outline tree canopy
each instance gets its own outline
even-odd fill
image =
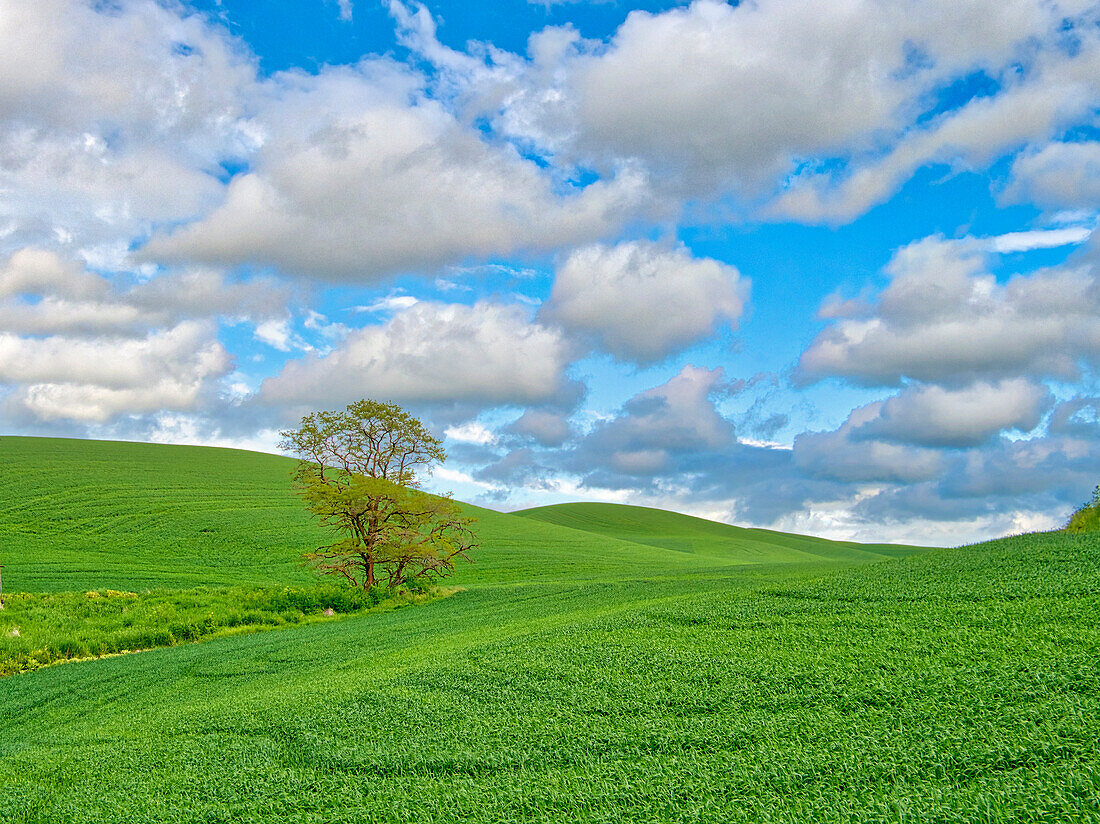
[[[334,543],[303,554],[307,561],[322,573],[342,576],[354,586],[368,589],[383,581],[389,586],[398,586],[416,578],[441,577],[453,571],[455,558],[469,559],[467,552],[476,547],[471,527],[473,520],[450,498],[427,494],[420,489],[421,475],[446,458],[441,442],[400,406],[365,399],[349,404],[344,411],[321,411],[304,416],[298,429],[283,431],[280,448],[299,457],[294,485],[311,513],[341,538]]]

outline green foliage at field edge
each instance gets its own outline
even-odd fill
[[[1090,503],[1084,505],[1074,512],[1064,529],[1070,533],[1075,534],[1091,532],[1100,532],[1100,486],[1097,486]]]
[[[108,590],[71,593],[9,593],[4,597],[5,607],[0,613],[0,677],[25,672],[62,662],[175,645],[222,636],[335,619],[343,615],[364,611],[383,612],[453,594],[453,589],[439,588],[365,591],[326,583],[307,587],[207,587],[184,590],[159,590],[142,593]]]

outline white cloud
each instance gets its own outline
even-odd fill
[[[223,271],[201,268],[189,268],[160,274],[138,284],[125,293],[125,299],[149,312],[167,312],[180,317],[204,317],[227,316],[233,318],[267,318],[282,315],[295,296],[294,291],[285,284],[270,277],[256,277],[246,280],[231,279]]]
[[[999,253],[1007,253],[1027,251],[1038,249],[1055,248],[1083,243],[1091,236],[1093,230],[1089,227],[1077,226],[1054,229],[1015,232],[989,238],[989,250]]]
[[[367,305],[353,307],[352,311],[373,313],[382,312],[392,312],[398,310],[407,309],[419,302],[416,297],[409,295],[391,295],[386,297],[378,299]]]
[[[633,10],[608,42],[586,41],[571,27],[551,27],[530,36],[526,59],[485,44],[467,54],[440,44],[429,12],[390,0],[403,42],[435,66],[440,94],[456,101],[466,118],[487,117],[502,134],[565,168],[573,164],[610,171],[626,160],[640,164],[662,199],[707,198],[733,193],[735,211],[760,205],[780,190],[766,214],[810,222],[845,222],[888,198],[921,166],[936,163],[983,168],[1004,153],[1057,138],[1065,129],[1091,119],[1100,98],[1100,40],[1094,3],[1030,0],[931,0],[906,6],[879,0],[774,0],[735,4],[706,0],[656,13]],[[951,99],[978,75],[988,78],[994,90],[968,101]]]
[[[363,396],[409,403],[439,403],[460,402],[483,406],[544,402],[553,398],[564,389],[564,370],[571,358],[571,350],[558,331],[529,322],[524,312],[516,308],[484,303],[467,306],[421,302],[398,313],[383,324],[353,331],[334,351],[321,357],[313,356],[288,363],[279,375],[264,382],[259,397],[267,403],[341,404]]]
[[[0,299],[23,295],[44,297],[49,295],[62,298],[77,299],[92,299],[104,297],[110,290],[108,282],[101,277],[87,271],[78,263],[46,250],[27,248],[14,253],[0,270]]]
[[[8,415],[33,422],[62,421],[104,424],[124,416],[147,415],[163,410],[194,410],[216,398],[219,379],[231,369],[230,357],[217,339],[217,326],[213,318],[220,316],[263,318],[273,312],[284,313],[288,291],[265,278],[249,282],[226,282],[222,274],[204,269],[165,273],[129,286],[133,278],[101,276],[50,251],[22,248],[0,266],[0,381],[8,389],[3,408]]]
[[[26,338],[0,331],[0,382],[17,387],[6,400],[6,407],[25,410],[41,421],[64,419],[102,423],[119,415],[147,413],[167,409],[189,409],[195,407],[209,381],[227,373],[232,365],[228,354],[217,341],[211,323],[189,321],[137,338],[91,340],[58,336]]]
[[[584,438],[574,459],[576,467],[582,470],[605,470],[621,476],[650,477],[665,474],[676,474],[679,455],[705,452],[719,452],[736,441],[733,425],[719,413],[715,406],[715,398],[735,391],[736,386],[727,381],[721,368],[710,370],[688,365],[666,383],[640,393],[627,402],[614,418],[596,425]]]
[[[877,405],[877,416],[860,425],[855,431],[856,437],[935,447],[955,447],[978,446],[1004,430],[1032,431],[1039,424],[1052,399],[1050,392],[1043,386],[1024,379],[1011,379],[995,383],[979,382],[961,389],[951,390],[936,386],[914,386]]]
[[[795,466],[811,477],[850,483],[873,483],[910,484],[937,478],[945,467],[943,457],[935,450],[875,440],[860,439],[857,435],[861,426],[881,416],[882,402],[877,402],[853,410],[848,419],[839,429],[831,432],[808,432],[797,436],[794,441],[793,454]]]
[[[559,447],[572,435],[572,429],[566,415],[558,411],[533,408],[528,409],[505,429],[507,433],[517,435],[524,438],[529,438],[541,445],[549,447]]]
[[[271,279],[260,278],[247,282],[228,282],[221,272],[199,269],[165,273],[122,289],[115,279],[92,272],[79,263],[42,249],[22,249],[14,253],[0,269],[0,328],[10,332],[31,335],[61,334],[91,336],[106,334],[139,334],[154,327],[167,325],[189,318],[208,318],[220,315],[261,318],[283,313],[291,292]]]
[[[671,247],[642,241],[621,243],[614,246],[594,245],[576,249],[557,269],[552,293],[539,316],[558,323],[571,332],[590,336],[605,350],[622,359],[649,362],[659,360],[712,333],[720,323],[734,327],[741,316],[749,293],[749,283],[735,268],[715,260],[694,258],[684,246]]]
[[[1075,378],[1082,362],[1100,361],[1100,285],[1090,268],[1066,266],[1013,277],[1002,285],[984,271],[981,244],[971,240],[957,242],[930,237],[899,250],[887,270],[892,279],[873,304],[856,317],[841,318],[822,331],[800,358],[797,375],[804,381],[833,376],[845,377],[864,384],[894,385],[907,378],[936,383],[956,383],[1021,376]]]
[[[70,0],[1,0],[0,19],[4,20],[4,48],[0,52],[0,187],[6,191],[0,217],[10,223],[17,245],[42,244],[53,238],[80,246],[127,239],[145,230],[150,221],[190,218],[216,203],[221,187],[214,175],[222,158],[239,156],[251,146],[246,101],[255,81],[254,61],[231,38],[196,15],[184,15],[159,3],[128,0],[115,4],[95,4]]]
[[[689,6],[657,14],[633,12],[622,25],[605,52],[578,60],[572,77],[582,131],[581,141],[593,151],[643,158],[655,168],[686,174],[698,186],[735,179],[758,186],[785,170],[793,157],[837,150],[889,122],[901,96],[884,71],[867,71],[871,61],[882,58],[897,65],[904,58],[896,47],[902,34],[889,32],[868,4],[791,2],[730,5],[710,0],[698,0]]]
[[[1063,130],[1089,117],[1100,99],[1100,41],[1094,31],[1082,26],[1080,46],[1069,53],[1055,47],[1039,52],[1025,72],[1010,62],[999,74],[1005,89],[994,95],[975,99],[934,119],[928,127],[912,127],[898,134],[885,151],[857,153],[843,173],[808,168],[790,181],[788,189],[768,208],[772,217],[810,222],[844,223],[889,198],[919,167],[936,162],[967,168],[982,168],[1003,154],[1014,152],[1031,143],[1042,143],[1057,137]]]
[[[153,416],[152,427],[146,435],[150,443],[183,444],[223,447],[270,453],[278,453],[278,444],[281,439],[279,431],[275,429],[260,429],[247,435],[230,435],[222,433],[212,428],[209,421],[202,414],[171,412],[163,412]]]
[[[1049,100],[1033,93],[1025,103],[1040,106],[1033,117],[1017,117],[1007,129],[1027,129],[1028,124],[1059,122],[1088,99],[1091,36],[1086,19],[1075,31],[1087,42],[1069,59],[1060,59],[1065,21],[1088,16],[1087,4],[1004,0],[962,3],[937,0],[906,6],[875,0],[788,0],[731,5],[713,0],[700,0],[659,13],[632,11],[607,45],[584,43],[568,29],[550,29],[531,38],[526,65],[492,51],[493,71],[455,59],[421,28],[417,40],[427,56],[481,91],[483,106],[506,132],[541,145],[556,156],[604,159],[636,158],[673,188],[705,196],[738,187],[750,193],[768,193],[777,181],[804,163],[811,178],[821,159],[876,157],[906,134],[952,80],[979,70],[1007,78],[1022,63],[1042,78],[1026,88],[1047,90]],[[958,125],[942,132],[938,123],[931,128],[936,135],[891,157],[876,175],[883,182],[855,181],[841,200],[873,202],[878,195],[868,190],[896,186],[896,180],[978,125]],[[997,142],[1006,128],[986,116],[987,146]],[[1028,111],[1023,100],[997,110]],[[796,212],[793,195],[782,208]],[[1051,65],[1044,74],[1032,64]]]
[[[472,421],[462,425],[449,427],[444,432],[446,438],[459,443],[469,443],[481,445],[490,445],[496,442],[496,436],[482,424],[476,421]]]
[[[285,318],[278,319],[268,319],[256,325],[255,334],[256,339],[282,352],[288,352],[292,349],[297,349],[308,351],[312,348],[295,333],[290,326],[290,318]]]
[[[1030,202],[1052,209],[1083,209],[1095,211],[1100,203],[1100,141],[1054,142],[1038,148],[1034,147],[1016,158],[1011,169],[1011,182],[1002,195],[1007,202]]]
[[[645,179],[630,170],[580,189],[559,186],[535,164],[507,145],[492,146],[457,121],[439,102],[426,98],[418,87],[420,78],[379,59],[353,68],[327,68],[318,76],[279,75],[268,90],[273,100],[262,115],[271,132],[250,173],[237,176],[228,187],[225,202],[204,219],[151,240],[143,254],[152,259],[228,264],[257,263],[278,266],[283,272],[331,279],[368,281],[397,272],[421,272],[464,261],[528,249],[547,249],[607,235],[640,210],[646,202]],[[294,121],[295,131],[283,134],[286,120]]]

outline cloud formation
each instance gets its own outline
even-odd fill
[[[512,404],[536,404],[550,401],[570,391],[564,369],[571,359],[571,347],[557,330],[532,323],[520,308],[484,302],[471,306],[425,302],[401,310],[383,324],[353,331],[333,352],[289,362],[280,374],[264,381],[258,399],[264,404],[336,406],[364,396],[406,403],[465,403],[479,407]]]
[[[688,365],[664,384],[642,392],[630,399],[612,420],[599,423],[583,438],[570,462],[583,471],[610,476],[648,478],[677,474],[677,457],[684,454],[718,452],[736,441],[734,427],[715,407],[714,400],[735,391],[738,386],[727,381],[722,369],[708,370]],[[603,486],[611,485],[606,478],[597,482]]]
[[[10,246],[0,245],[0,252],[61,237],[63,245],[125,244],[155,221],[192,218],[218,202],[220,162],[249,152],[252,142],[248,119],[248,101],[255,83],[254,58],[229,36],[196,15],[181,14],[179,9],[139,0],[105,4],[53,0],[31,3],[1,0],[0,15],[4,20],[5,46],[0,55],[0,185],[6,193],[0,212]]]
[[[1012,164],[1011,183],[1003,193],[1003,198],[1010,202],[1030,202],[1052,209],[1079,209],[1094,210],[1100,201],[1100,141],[1063,142],[1058,141],[1030,149],[1018,156]]]
[[[920,167],[934,162],[985,167],[1001,153],[1049,139],[1091,113],[1098,101],[1096,10],[1087,3],[1021,0],[960,3],[936,0],[902,6],[880,0],[728,3],[699,0],[661,12],[632,11],[607,43],[585,42],[570,28],[547,29],[530,38],[527,60],[492,49],[484,62],[441,46],[426,12],[398,12],[408,44],[440,68],[447,90],[522,144],[536,147],[557,160],[609,168],[627,158],[643,165],[661,192],[707,198],[731,192],[754,202],[779,194],[769,211],[774,217],[845,223],[888,197]],[[990,94],[966,94],[967,83],[985,77],[994,88]]]
[[[0,385],[9,388],[4,404],[7,413],[20,419],[104,424],[121,417],[208,407],[219,393],[218,381],[231,371],[234,360],[218,339],[218,316],[256,319],[284,310],[289,293],[268,281],[227,283],[220,273],[204,270],[169,273],[122,288],[111,280],[53,252],[23,248],[0,266]]]
[[[735,327],[745,309],[750,283],[733,267],[715,260],[694,258],[683,245],[672,247],[638,240],[611,246],[599,244],[575,249],[556,269],[553,289],[539,316],[559,324],[571,333],[591,337],[601,349],[623,360],[645,363],[658,361],[714,332],[719,324]]]
[[[1052,395],[1046,387],[1024,379],[1011,379],[992,383],[980,381],[961,389],[946,389],[936,386],[913,386],[875,406],[877,414],[859,425],[855,437],[921,446],[947,448],[977,446],[1006,430],[1029,432],[1038,426],[1045,412],[1052,404]]]
[[[226,374],[231,368],[231,358],[215,337],[213,324],[187,320],[175,326],[136,338],[90,340],[56,335],[43,338],[25,338],[0,331],[0,383],[17,386],[4,402],[10,411],[29,413],[43,422],[60,419],[101,423],[120,415],[195,408],[209,382]]]
[[[836,376],[867,385],[898,385],[905,379],[948,384],[1024,376],[1075,379],[1083,363],[1096,364],[1100,358],[1100,281],[1089,267],[1064,266],[1016,276],[1002,284],[985,271],[982,250],[970,242],[954,242],[935,237],[918,241],[898,251],[887,270],[891,280],[872,305],[853,308],[821,332],[802,355],[798,365],[798,377],[805,382]]]
[[[386,60],[367,60],[354,67],[327,68],[315,76],[279,74],[267,86],[270,101],[259,117],[269,135],[249,170],[230,181],[224,203],[201,220],[153,238],[143,251],[148,259],[228,265],[251,263],[275,266],[284,273],[333,280],[373,281],[398,272],[433,272],[448,264],[523,251],[551,249],[608,235],[646,206],[645,178],[630,170],[584,187],[561,185],[509,145],[491,145],[423,92],[417,75]]]

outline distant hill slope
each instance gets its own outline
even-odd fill
[[[294,459],[236,449],[101,441],[0,436],[0,562],[5,563],[4,584],[9,591],[58,591],[103,588],[128,589],[243,584],[291,584],[310,580],[314,574],[300,565],[301,552],[331,541],[330,535],[311,520],[290,485]],[[571,581],[662,576],[732,564],[872,559],[903,550],[834,543],[812,538],[736,528],[671,513],[633,507],[581,504],[504,514],[464,504],[478,519],[479,548],[473,553],[476,564],[460,564],[453,581],[466,587],[516,582]]]
[[[309,573],[296,567],[301,545],[317,531],[291,490],[290,475],[294,462],[286,458],[241,450],[119,442],[5,436],[0,439],[0,530],[6,586],[27,591],[52,591],[109,587],[123,589],[210,584],[269,583],[307,579]]]
[[[813,560],[835,560],[856,561],[905,556],[918,550],[914,547],[888,544],[863,544],[837,541],[760,529],[749,529],[664,510],[628,505],[596,503],[570,503],[533,508],[512,513],[517,516],[633,542],[698,555],[704,555],[725,563],[795,562]]]

